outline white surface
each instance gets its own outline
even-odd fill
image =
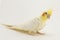
[[[12,30],[10,30],[6,28],[5,27],[5,26],[0,25],[0,40],[60,40],[60,17],[59,19],[60,15],[60,1],[58,0],[0,0],[0,23],[13,24],[13,25],[17,24],[15,25],[20,24],[21,24],[21,23],[34,18],[34,17],[39,16],[42,11],[52,8],[53,10],[53,14],[47,25],[43,30],[44,33],[45,31],[46,35],[33,36],[22,33],[17,32]]]

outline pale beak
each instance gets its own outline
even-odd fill
[[[48,13],[47,18],[50,19],[50,15]]]

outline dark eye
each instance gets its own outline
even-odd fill
[[[44,14],[47,14],[47,12],[44,12]]]
[[[41,15],[43,16],[47,15],[47,12],[45,12]]]

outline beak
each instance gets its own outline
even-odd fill
[[[47,18],[50,19],[50,15],[48,13]]]

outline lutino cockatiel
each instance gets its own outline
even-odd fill
[[[34,34],[32,35],[37,34],[43,34],[39,31],[45,26],[47,19],[49,19],[52,13],[52,10],[48,10],[45,12],[43,12],[41,16],[35,18],[24,24],[20,25],[14,25],[2,24],[3,25],[4,25],[8,28],[13,30],[26,33],[30,34]]]

